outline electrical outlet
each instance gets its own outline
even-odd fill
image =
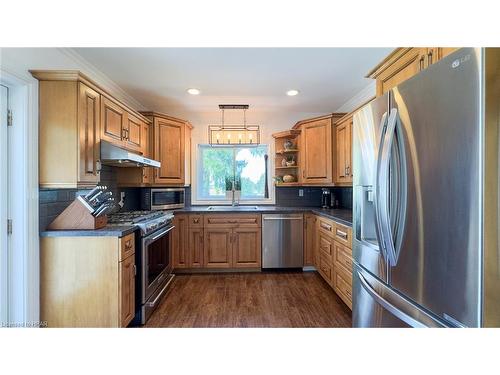
[[[304,195],[304,190],[303,189],[299,189],[299,197],[303,197]]]

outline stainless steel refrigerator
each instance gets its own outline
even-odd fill
[[[463,48],[448,56],[370,103],[355,113],[353,129],[353,327],[467,327],[500,326],[500,301],[499,198],[500,50]]]

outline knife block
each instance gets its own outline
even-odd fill
[[[106,226],[107,222],[107,217],[106,215],[95,217],[91,214],[89,210],[79,199],[75,199],[48,227],[49,230],[68,230],[75,229],[86,230],[92,230],[99,229]]]

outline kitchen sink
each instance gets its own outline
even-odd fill
[[[254,211],[259,209],[259,207],[257,206],[234,206],[223,205],[219,206],[209,206],[206,211]]]

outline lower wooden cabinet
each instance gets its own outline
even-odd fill
[[[233,228],[232,267],[237,268],[261,268],[261,228]]]
[[[40,320],[46,322],[48,327],[126,327],[134,317],[135,309],[135,243],[134,234],[122,238],[114,237],[42,237],[40,243]]]
[[[316,269],[328,284],[333,288],[336,293],[345,303],[348,307],[352,309],[352,235],[352,229],[346,226],[337,223],[329,219],[322,217],[317,217],[316,224],[316,241],[315,245],[317,257]]]
[[[316,239],[316,216],[313,214],[305,214],[304,217],[304,266],[316,266],[318,262],[316,259],[315,243]]]
[[[230,268],[232,265],[232,251],[233,233],[232,228],[212,228],[208,229],[205,229],[204,256],[203,266],[206,268]]]
[[[188,233],[189,233],[189,237],[187,252],[188,268],[200,268],[204,266],[204,237],[203,228],[189,228]]]
[[[261,216],[257,214],[231,214],[217,215],[209,214],[205,215],[195,214],[181,214],[174,217],[174,228],[171,238],[171,243],[173,255],[173,263],[174,269],[239,269],[261,269]]]

